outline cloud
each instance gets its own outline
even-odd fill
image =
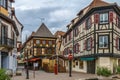
[[[70,22],[73,18],[75,18],[77,13],[82,9],[88,5],[93,1],[91,0],[16,0],[14,5],[16,10],[16,15],[20,22],[24,25],[23,34],[23,39],[21,40],[25,41],[26,34],[30,34],[32,31],[36,31],[41,24],[43,22],[47,25],[51,32],[54,33],[58,30],[61,30],[66,31],[67,28],[66,27]],[[103,0],[111,3],[113,3],[113,0]],[[114,0],[114,2],[117,2],[120,6],[120,1],[118,0]],[[42,21],[41,22],[41,18],[44,18],[44,21]]]
[[[73,17],[74,15],[72,12],[72,11],[65,9],[59,9],[61,10],[57,10],[55,11],[50,13],[50,22],[55,22],[58,21],[56,22],[67,20],[65,19],[70,19],[72,15]]]

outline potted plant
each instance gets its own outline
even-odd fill
[[[110,76],[111,74],[111,70],[107,69],[109,68],[103,67],[97,67],[97,74],[99,77],[100,78],[106,77],[106,78]]]

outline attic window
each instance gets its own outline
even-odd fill
[[[101,13],[100,16],[100,24],[108,23],[108,13]]]

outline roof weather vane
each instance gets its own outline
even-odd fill
[[[41,22],[43,23],[45,20],[45,18],[40,18]]]

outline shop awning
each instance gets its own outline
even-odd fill
[[[92,58],[80,58],[80,60],[85,61],[91,61],[95,59],[96,58],[90,57]]]
[[[29,60],[29,61],[33,62],[41,59],[39,58],[33,58]]]

